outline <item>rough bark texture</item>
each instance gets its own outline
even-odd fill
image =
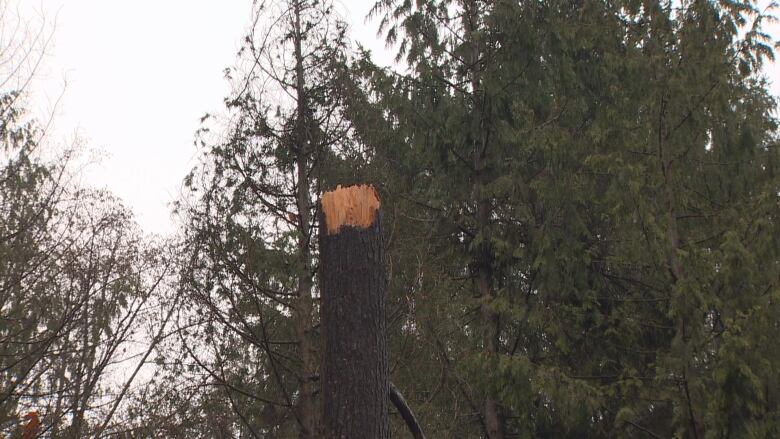
[[[326,214],[321,215],[320,245],[321,262],[320,269],[322,294],[321,317],[325,343],[322,368],[323,418],[323,437],[330,439],[382,439],[390,437],[388,410],[388,363],[385,330],[385,307],[386,285],[385,264],[379,214],[375,215],[374,221],[367,227],[344,225],[332,233],[328,233]]]

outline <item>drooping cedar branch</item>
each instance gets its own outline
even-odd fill
[[[388,411],[388,365],[385,329],[385,303],[386,290],[385,259],[381,233],[378,196],[371,186],[354,186],[324,193],[321,204],[320,240],[321,318],[325,344],[322,363],[323,437],[330,439],[357,438],[388,439],[390,435]]]
[[[399,391],[392,382],[389,382],[389,397],[401,415],[414,438],[417,439],[425,439],[425,436],[419,423],[407,402]]]

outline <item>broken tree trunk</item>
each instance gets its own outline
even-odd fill
[[[388,360],[385,329],[385,310],[386,282],[384,253],[381,233],[378,196],[372,186],[353,186],[324,193],[321,204],[320,257],[321,303],[321,320],[325,342],[322,369],[323,419],[323,436],[328,439],[385,439],[390,437],[388,410]]]

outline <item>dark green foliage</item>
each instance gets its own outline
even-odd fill
[[[352,119],[377,158],[403,236],[391,242],[394,291],[408,297],[405,319],[397,328],[403,336],[392,356],[403,358],[395,371],[396,384],[409,390],[433,436],[470,435],[483,435],[481,400],[498,397],[506,435],[525,437],[675,436],[688,437],[767,437],[777,433],[777,357],[770,339],[777,337],[778,190],[775,106],[757,72],[769,52],[756,31],[740,35],[738,27],[755,19],[755,5],[688,2],[680,8],[650,3],[554,2],[517,4],[506,2],[384,2],[376,5],[390,41],[396,41],[411,73],[400,77],[372,67],[368,59],[355,64],[355,73],[366,86],[369,95],[351,92]],[[499,315],[499,349],[491,355],[480,335],[486,307]],[[488,250],[493,290],[488,297],[474,293],[484,249]],[[479,205],[486,200],[491,213],[487,228],[479,224]],[[469,57],[475,46],[480,55],[475,63]],[[469,25],[462,18],[479,11]],[[377,114],[366,124],[359,116]]]
[[[331,33],[308,29],[312,63],[303,76],[293,60],[296,45],[262,46],[252,37],[241,55],[250,55],[250,71],[241,73],[239,91],[227,101],[230,120],[226,137],[206,144],[203,167],[186,181],[194,204],[185,205],[187,248],[181,286],[191,299],[181,313],[180,339],[168,346],[183,349],[181,357],[159,353],[168,382],[156,402],[163,410],[151,415],[135,408],[137,417],[171,437],[307,436],[305,414],[316,412],[301,406],[305,395],[317,395],[317,249],[309,238],[316,230],[315,201],[323,189],[346,183],[373,183],[381,193],[389,285],[387,324],[391,380],[404,393],[428,437],[673,437],[698,438],[773,437],[780,434],[779,336],[780,253],[777,103],[768,93],[759,68],[773,53],[760,25],[766,19],[753,3],[695,1],[679,3],[575,1],[381,0],[373,10],[388,41],[398,49],[399,71],[377,68],[367,54],[344,55],[343,28]],[[287,20],[278,40],[287,45],[302,35]],[[407,435],[402,419],[391,413],[391,427],[396,437]],[[319,2],[289,2],[319,8]]]
[[[349,133],[336,100],[333,64],[343,57],[345,27],[334,15],[330,2],[295,0],[256,5],[256,21],[239,53],[237,68],[228,72],[236,91],[225,101],[229,117],[224,136],[210,137],[207,127],[201,131],[202,163],[185,181],[189,196],[180,209],[186,224],[184,263],[180,281],[188,303],[181,314],[182,336],[172,347],[184,353],[167,372],[176,383],[182,374],[203,386],[192,390],[196,400],[187,403],[187,411],[166,424],[178,422],[189,436],[208,437],[231,434],[318,437],[319,397],[319,333],[316,238],[318,223],[314,214],[320,192],[344,179],[338,172],[351,169],[341,163],[354,155]],[[218,434],[202,426],[213,418],[226,419]],[[185,399],[188,392],[173,391],[174,398]]]
[[[322,192],[340,184],[371,183],[381,194],[387,267],[387,334],[391,382],[402,392],[429,438],[641,437],[714,438],[780,437],[780,155],[776,99],[769,95],[761,67],[775,55],[762,26],[771,17],[754,1],[444,0],[378,0],[371,13],[398,54],[396,71],[377,67],[367,53],[350,53],[346,29],[327,0],[255,2],[253,25],[227,77],[235,86],[222,117],[205,117],[198,138],[202,162],[185,180],[186,195],[178,206],[184,226],[180,242],[162,246],[141,236],[127,210],[108,193],[81,188],[71,180],[70,151],[50,161],[42,159],[42,132],[24,112],[24,89],[0,91],[0,436],[20,435],[22,416],[31,409],[40,412],[44,437],[320,437],[321,405],[317,202]],[[391,407],[390,428],[394,437],[408,437],[407,427]],[[0,57],[31,53],[12,41]]]

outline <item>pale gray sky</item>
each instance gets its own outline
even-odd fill
[[[194,164],[196,150],[192,142],[200,117],[207,112],[219,112],[229,89],[222,72],[235,61],[235,54],[250,18],[251,0],[144,0],[122,1],[94,0],[19,0],[21,13],[33,19],[42,16],[51,23],[56,20],[55,33],[38,76],[31,105],[35,114],[45,118],[62,95],[54,113],[54,129],[49,140],[69,143],[80,137],[87,147],[106,151],[100,163],[87,167],[87,182],[94,186],[108,188],[133,209],[140,225],[148,232],[166,234],[174,229],[169,204],[178,197],[183,177]],[[344,0],[339,2],[343,13],[353,27],[352,36],[380,53],[384,45],[375,39],[375,23],[364,23],[364,18],[374,0]],[[774,95],[780,94],[780,66],[773,65],[767,73],[775,79]],[[780,26],[775,25],[770,32],[780,38]]]
[[[86,168],[87,183],[108,188],[133,209],[140,225],[148,232],[165,234],[173,230],[169,204],[178,197],[183,177],[195,163],[196,150],[192,141],[202,115],[223,110],[222,100],[230,91],[223,77],[223,69],[234,64],[240,41],[250,22],[252,0],[139,0],[129,1],[83,0],[21,0],[21,12],[35,21],[42,15],[54,28],[54,35],[34,84],[31,105],[35,114],[44,119],[54,109],[54,127],[48,140],[71,143],[78,139],[89,149],[103,151],[100,161]],[[342,12],[362,39],[373,39],[374,29],[363,23],[372,1],[340,1]]]

